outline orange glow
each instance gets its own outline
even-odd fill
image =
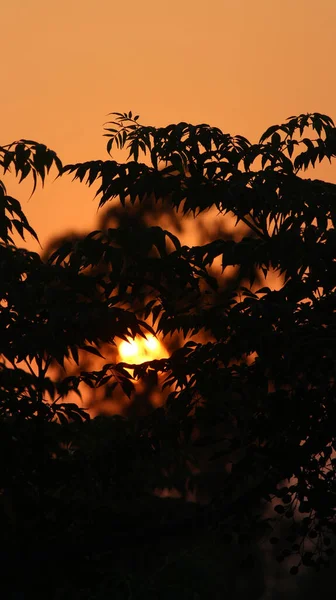
[[[102,126],[108,112],[132,110],[139,114],[143,123],[158,126],[185,120],[196,123],[209,123],[233,134],[242,134],[256,142],[266,127],[302,112],[318,111],[336,117],[336,75],[331,67],[335,49],[336,0],[325,0],[319,5],[313,0],[268,0],[231,2],[215,0],[206,14],[203,2],[182,2],[159,3],[155,0],[140,3],[130,0],[125,27],[115,26],[125,19],[125,3],[84,0],[63,0],[47,3],[43,0],[3,2],[1,8],[2,46],[10,49],[10,60],[2,61],[1,76],[2,89],[0,121],[2,145],[19,138],[35,139],[56,150],[65,163],[106,158]],[[30,179],[19,186],[7,176],[9,194],[19,199],[44,248],[51,236],[62,234],[65,230],[88,231],[95,227],[97,201],[92,201],[95,191],[65,176],[52,183],[56,173],[50,173],[44,191],[39,187],[35,196],[27,203],[33,186]],[[316,169],[314,177],[335,181],[335,167],[326,163]],[[40,247],[27,235],[27,245],[38,252]],[[122,161],[128,155],[117,152],[115,158]],[[31,68],[25,68],[23,58],[29,62]],[[27,55],[27,35],[29,35],[29,50]]]
[[[168,354],[163,344],[155,337],[151,335],[144,339],[138,336],[134,339],[129,339],[129,341],[122,341],[119,347],[119,354],[122,360],[134,364],[140,364],[146,361],[162,358]]]

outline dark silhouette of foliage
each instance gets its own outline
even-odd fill
[[[91,556],[94,545],[101,561],[107,561],[118,538],[117,529],[129,531],[129,520],[134,515],[132,534],[143,517],[138,512],[142,501],[148,510],[152,502],[161,502],[154,520],[156,541],[164,528],[159,516],[162,502],[151,497],[156,488],[175,488],[183,494],[198,482],[195,475],[199,447],[210,450],[210,461],[220,461],[211,503],[191,518],[194,525],[207,532],[202,542],[203,562],[214,534],[217,545],[232,541],[242,547],[262,538],[279,547],[277,558],[281,562],[288,558],[294,576],[302,565],[318,569],[328,566],[335,532],[335,185],[301,177],[302,171],[336,155],[336,130],[333,121],[323,114],[303,114],[269,128],[255,145],[242,136],[232,136],[205,124],[196,126],[184,123],[158,128],[141,125],[132,113],[113,113],[114,120],[106,124],[107,151],[126,147],[130,151],[126,164],[113,159],[62,166],[57,156],[43,145],[24,140],[0,149],[0,163],[5,173],[12,166],[21,180],[32,173],[35,189],[54,163],[61,175],[69,173],[90,186],[97,182],[100,207],[117,198],[123,206],[153,201],[194,217],[214,206],[221,215],[235,217],[249,231],[240,240],[219,238],[192,248],[181,244],[176,235],[158,226],[125,225],[94,231],[83,238],[69,240],[44,258],[16,247],[11,234],[15,229],[23,237],[25,230],[36,237],[17,201],[7,195],[2,183],[1,200],[1,424],[3,449],[12,460],[2,462],[4,514],[8,517],[5,530],[8,541],[16,529],[26,544],[35,528],[39,532],[37,539],[59,549],[60,540],[80,546]],[[135,380],[153,375],[164,378],[163,388],[169,391],[165,405],[140,418],[89,419],[85,409],[65,400],[69,393],[81,394],[83,384],[93,388],[108,385],[132,396]],[[148,332],[166,338],[177,333],[185,340],[170,356],[138,365],[104,361],[103,346]],[[157,563],[158,573],[165,573],[157,589],[171,585],[171,592],[187,597],[181,573],[168,575],[170,583],[164,583],[167,570]],[[218,294],[225,272],[232,266],[240,268],[232,294]],[[84,370],[80,359],[85,352],[102,360],[96,369]],[[242,569],[253,566],[252,555],[247,551],[242,561]],[[72,361],[79,366],[76,375],[67,375],[66,364]],[[126,497],[127,527],[119,513]],[[64,369],[64,377],[55,377],[55,364]],[[150,523],[146,520],[142,536],[150,536]],[[19,501],[31,515],[27,525]],[[192,573],[200,559],[192,552]],[[181,532],[186,519],[174,521]],[[265,508],[271,506],[272,518],[266,517]],[[128,573],[137,573],[130,563],[126,568]],[[284,519],[289,531],[282,537]],[[126,574],[122,585],[131,588]],[[189,510],[177,501],[178,510]],[[268,281],[277,276],[277,286]],[[182,562],[184,574],[189,562]]]
[[[177,246],[168,256],[164,243],[165,232],[156,229],[146,235],[146,241],[132,238],[132,231],[125,231],[119,242],[139,256],[139,247],[146,255],[155,242],[160,256],[150,262],[161,266],[146,280],[149,264],[141,273],[143,262],[133,270],[141,277],[128,288],[132,298],[150,286],[156,290],[157,297],[145,306],[144,317],[152,316],[158,332],[165,336],[178,330],[186,336],[207,330],[215,340],[204,344],[189,341],[168,359],[135,367],[136,376],[141,376],[150,369],[167,374],[165,385],[177,387],[169,396],[166,411],[170,418],[179,418],[187,430],[193,431],[188,419],[203,421],[211,410],[214,420],[234,421],[237,432],[228,442],[227,454],[232,455],[232,446],[240,448],[239,456],[224,484],[225,496],[246,494],[250,484],[241,482],[254,475],[256,490],[267,498],[278,495],[278,486],[283,479],[296,481],[290,487],[290,508],[282,511],[294,522],[298,511],[309,515],[309,528],[316,520],[325,527],[333,525],[332,475],[334,382],[333,323],[335,296],[334,184],[300,178],[299,172],[326,158],[331,159],[336,152],[335,129],[331,119],[318,113],[289,118],[286,123],[269,128],[256,145],[240,136],[233,137],[207,125],[194,126],[183,123],[158,129],[143,126],[130,113],[116,114],[106,130],[109,153],[114,145],[129,148],[129,160],[125,165],[113,160],[65,166],[65,171],[90,184],[99,179],[100,207],[117,196],[122,203],[142,201],[152,194],[157,201],[163,198],[184,213],[198,214],[214,205],[223,214],[231,213],[251,229],[254,234],[237,242],[220,240],[194,248]],[[250,287],[241,287],[225,306],[210,303],[196,312],[193,308],[201,283],[214,288],[216,283],[204,273],[218,256],[224,272],[228,265],[238,265],[250,282]],[[258,290],[253,289],[256,267],[266,276],[274,270],[284,279],[281,288],[275,291],[266,286]],[[167,278],[171,267],[174,275],[164,287],[161,277]],[[242,359],[247,356],[255,356],[248,366]],[[140,153],[151,163],[139,162]],[[301,520],[297,530],[305,534]]]

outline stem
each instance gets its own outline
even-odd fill
[[[36,376],[31,366],[25,357],[24,361],[30,372],[34,377]]]
[[[263,239],[268,239],[268,235],[265,233],[259,230],[254,224],[249,222],[245,217],[241,217],[240,215],[239,219],[244,223],[258,235],[258,237],[260,237]]]
[[[50,405],[51,406],[52,406],[56,403],[61,399],[62,399],[62,395],[59,395],[55,400],[54,399]]]

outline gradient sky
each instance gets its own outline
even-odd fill
[[[255,142],[269,125],[285,120],[290,115],[315,111],[326,113],[336,120],[336,95],[335,42],[336,0],[210,0],[174,0],[164,3],[153,0],[118,2],[111,0],[58,0],[52,3],[41,0],[6,0],[0,8],[2,58],[1,62],[0,145],[24,137],[45,143],[57,152],[64,163],[101,158],[105,157],[105,139],[101,134],[107,112],[132,110],[141,116],[141,122],[157,126],[179,121],[207,122],[233,134],[242,134]],[[17,197],[44,245],[51,236],[66,230],[93,229],[97,203],[92,201],[93,193],[80,184],[72,184],[69,176],[52,184],[52,176],[43,193],[39,192],[27,203],[31,188],[30,184],[18,186],[9,181],[8,192]],[[335,166],[319,168],[317,175],[336,182]]]

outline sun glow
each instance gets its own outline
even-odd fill
[[[168,354],[162,343],[155,337],[151,335],[144,339],[138,336],[136,338],[121,342],[119,349],[119,355],[123,361],[135,364],[140,364],[146,361],[162,358]]]

